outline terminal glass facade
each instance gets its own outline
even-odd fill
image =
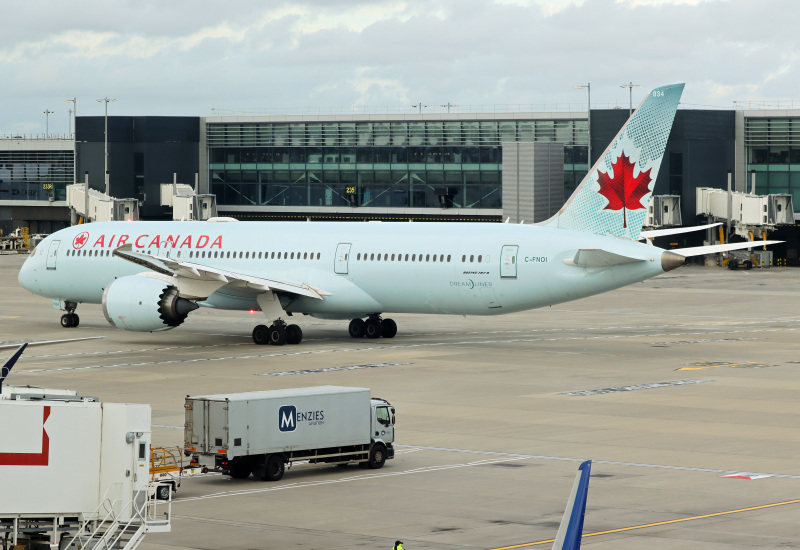
[[[753,172],[756,176],[756,193],[761,195],[770,194],[792,194],[795,207],[800,203],[800,118],[783,117],[761,118],[745,118],[745,144],[747,156],[748,190]]]
[[[501,209],[502,141],[557,141],[565,144],[565,193],[569,193],[588,171],[586,119],[563,120],[523,119],[517,120],[440,120],[288,122],[206,123],[210,190],[218,198],[218,204],[317,207],[340,206],[438,208],[447,200],[447,206],[460,208]]]
[[[35,150],[0,150],[0,200],[49,200],[62,201],[66,200],[66,185],[74,183],[74,158],[72,150]]]

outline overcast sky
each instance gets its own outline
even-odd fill
[[[309,110],[364,106],[370,111],[408,109],[421,101],[430,110],[448,102],[473,111],[476,105],[528,104],[585,110],[586,92],[573,86],[591,82],[593,107],[628,106],[628,91],[618,85],[631,81],[642,86],[632,91],[635,105],[651,87],[685,81],[684,106],[732,108],[734,101],[800,100],[798,61],[800,1],[790,0],[300,0],[285,3],[262,0],[80,0],[73,2],[26,0],[4,6],[0,29],[0,69],[3,101],[0,110],[0,135],[45,133],[45,110],[50,110],[50,133],[68,133],[68,98],[77,97],[79,115],[103,115],[102,96],[118,100],[109,106],[109,115],[212,115],[216,113],[260,109],[266,114],[278,109]]]

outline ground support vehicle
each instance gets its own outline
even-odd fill
[[[283,477],[286,467],[304,463],[312,465],[359,463],[362,467],[381,468],[387,459],[393,458],[395,411],[388,401],[371,397],[369,388],[320,386],[315,387],[186,397],[185,405],[186,415],[184,453],[197,459],[199,465],[218,470],[234,478],[246,478],[253,474],[256,478],[267,481],[277,481]]]

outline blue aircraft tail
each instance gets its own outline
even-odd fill
[[[10,359],[5,363],[0,371],[0,390],[2,390],[2,384],[12,368],[24,351],[28,344],[24,342],[18,349]]]
[[[552,548],[554,550],[579,550],[581,543],[591,467],[591,461],[587,460],[580,465],[559,529]]]

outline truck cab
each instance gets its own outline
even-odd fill
[[[372,416],[372,431],[373,449],[381,443],[386,447],[386,455],[383,460],[394,458],[394,450],[393,446],[394,438],[395,410],[388,401],[380,398],[371,398]]]

